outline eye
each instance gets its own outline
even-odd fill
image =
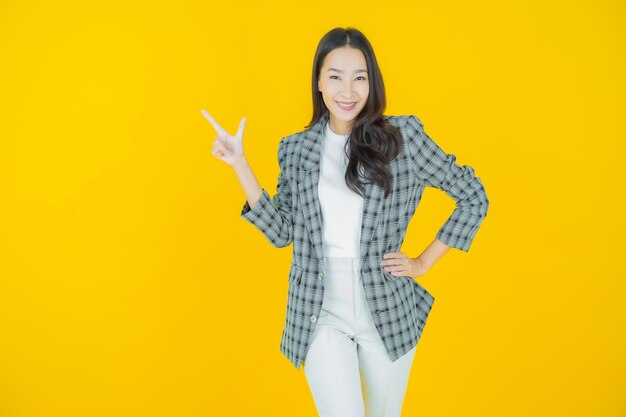
[[[338,80],[339,77],[335,75],[331,75],[330,78],[333,79],[333,77],[337,77]]]
[[[362,76],[360,76],[356,78],[363,78],[361,79],[366,80],[366,78]]]

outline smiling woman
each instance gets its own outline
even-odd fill
[[[391,116],[383,114],[386,104],[384,84],[372,47],[363,34],[354,28],[334,28],[320,39],[313,63],[313,117],[306,129],[284,137],[278,142],[278,163],[280,168],[275,195],[271,196],[257,181],[242,151],[243,118],[236,135],[230,136],[206,113],[218,132],[215,155],[231,165],[236,172],[247,198],[242,207],[241,216],[255,226],[276,247],[294,246],[288,281],[287,310],[280,349],[297,369],[303,364],[306,377],[320,417],[355,415],[375,417],[399,417],[415,352],[435,299],[415,278],[423,275],[451,247],[467,251],[487,211],[489,203],[483,185],[471,166],[458,166],[455,155],[444,152],[426,133],[420,119],[414,115]],[[456,201],[456,207],[431,244],[415,259],[400,251],[409,224],[426,186],[442,189]]]

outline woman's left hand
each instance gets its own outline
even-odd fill
[[[383,259],[381,263],[386,271],[395,276],[409,276],[415,278],[420,276],[426,273],[428,269],[423,264],[419,258],[412,258],[401,252],[390,252],[383,255]]]

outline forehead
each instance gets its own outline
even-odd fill
[[[331,67],[342,70],[367,69],[365,57],[361,50],[349,47],[342,47],[332,50],[326,57],[323,66],[328,68]]]

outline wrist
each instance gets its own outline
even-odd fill
[[[429,267],[423,259],[419,256],[415,258],[414,259],[418,268],[419,269],[424,271],[429,269]]]
[[[231,165],[232,168],[236,171],[237,171],[245,167],[248,163],[247,158],[246,160],[245,156],[241,156],[238,160]]]

